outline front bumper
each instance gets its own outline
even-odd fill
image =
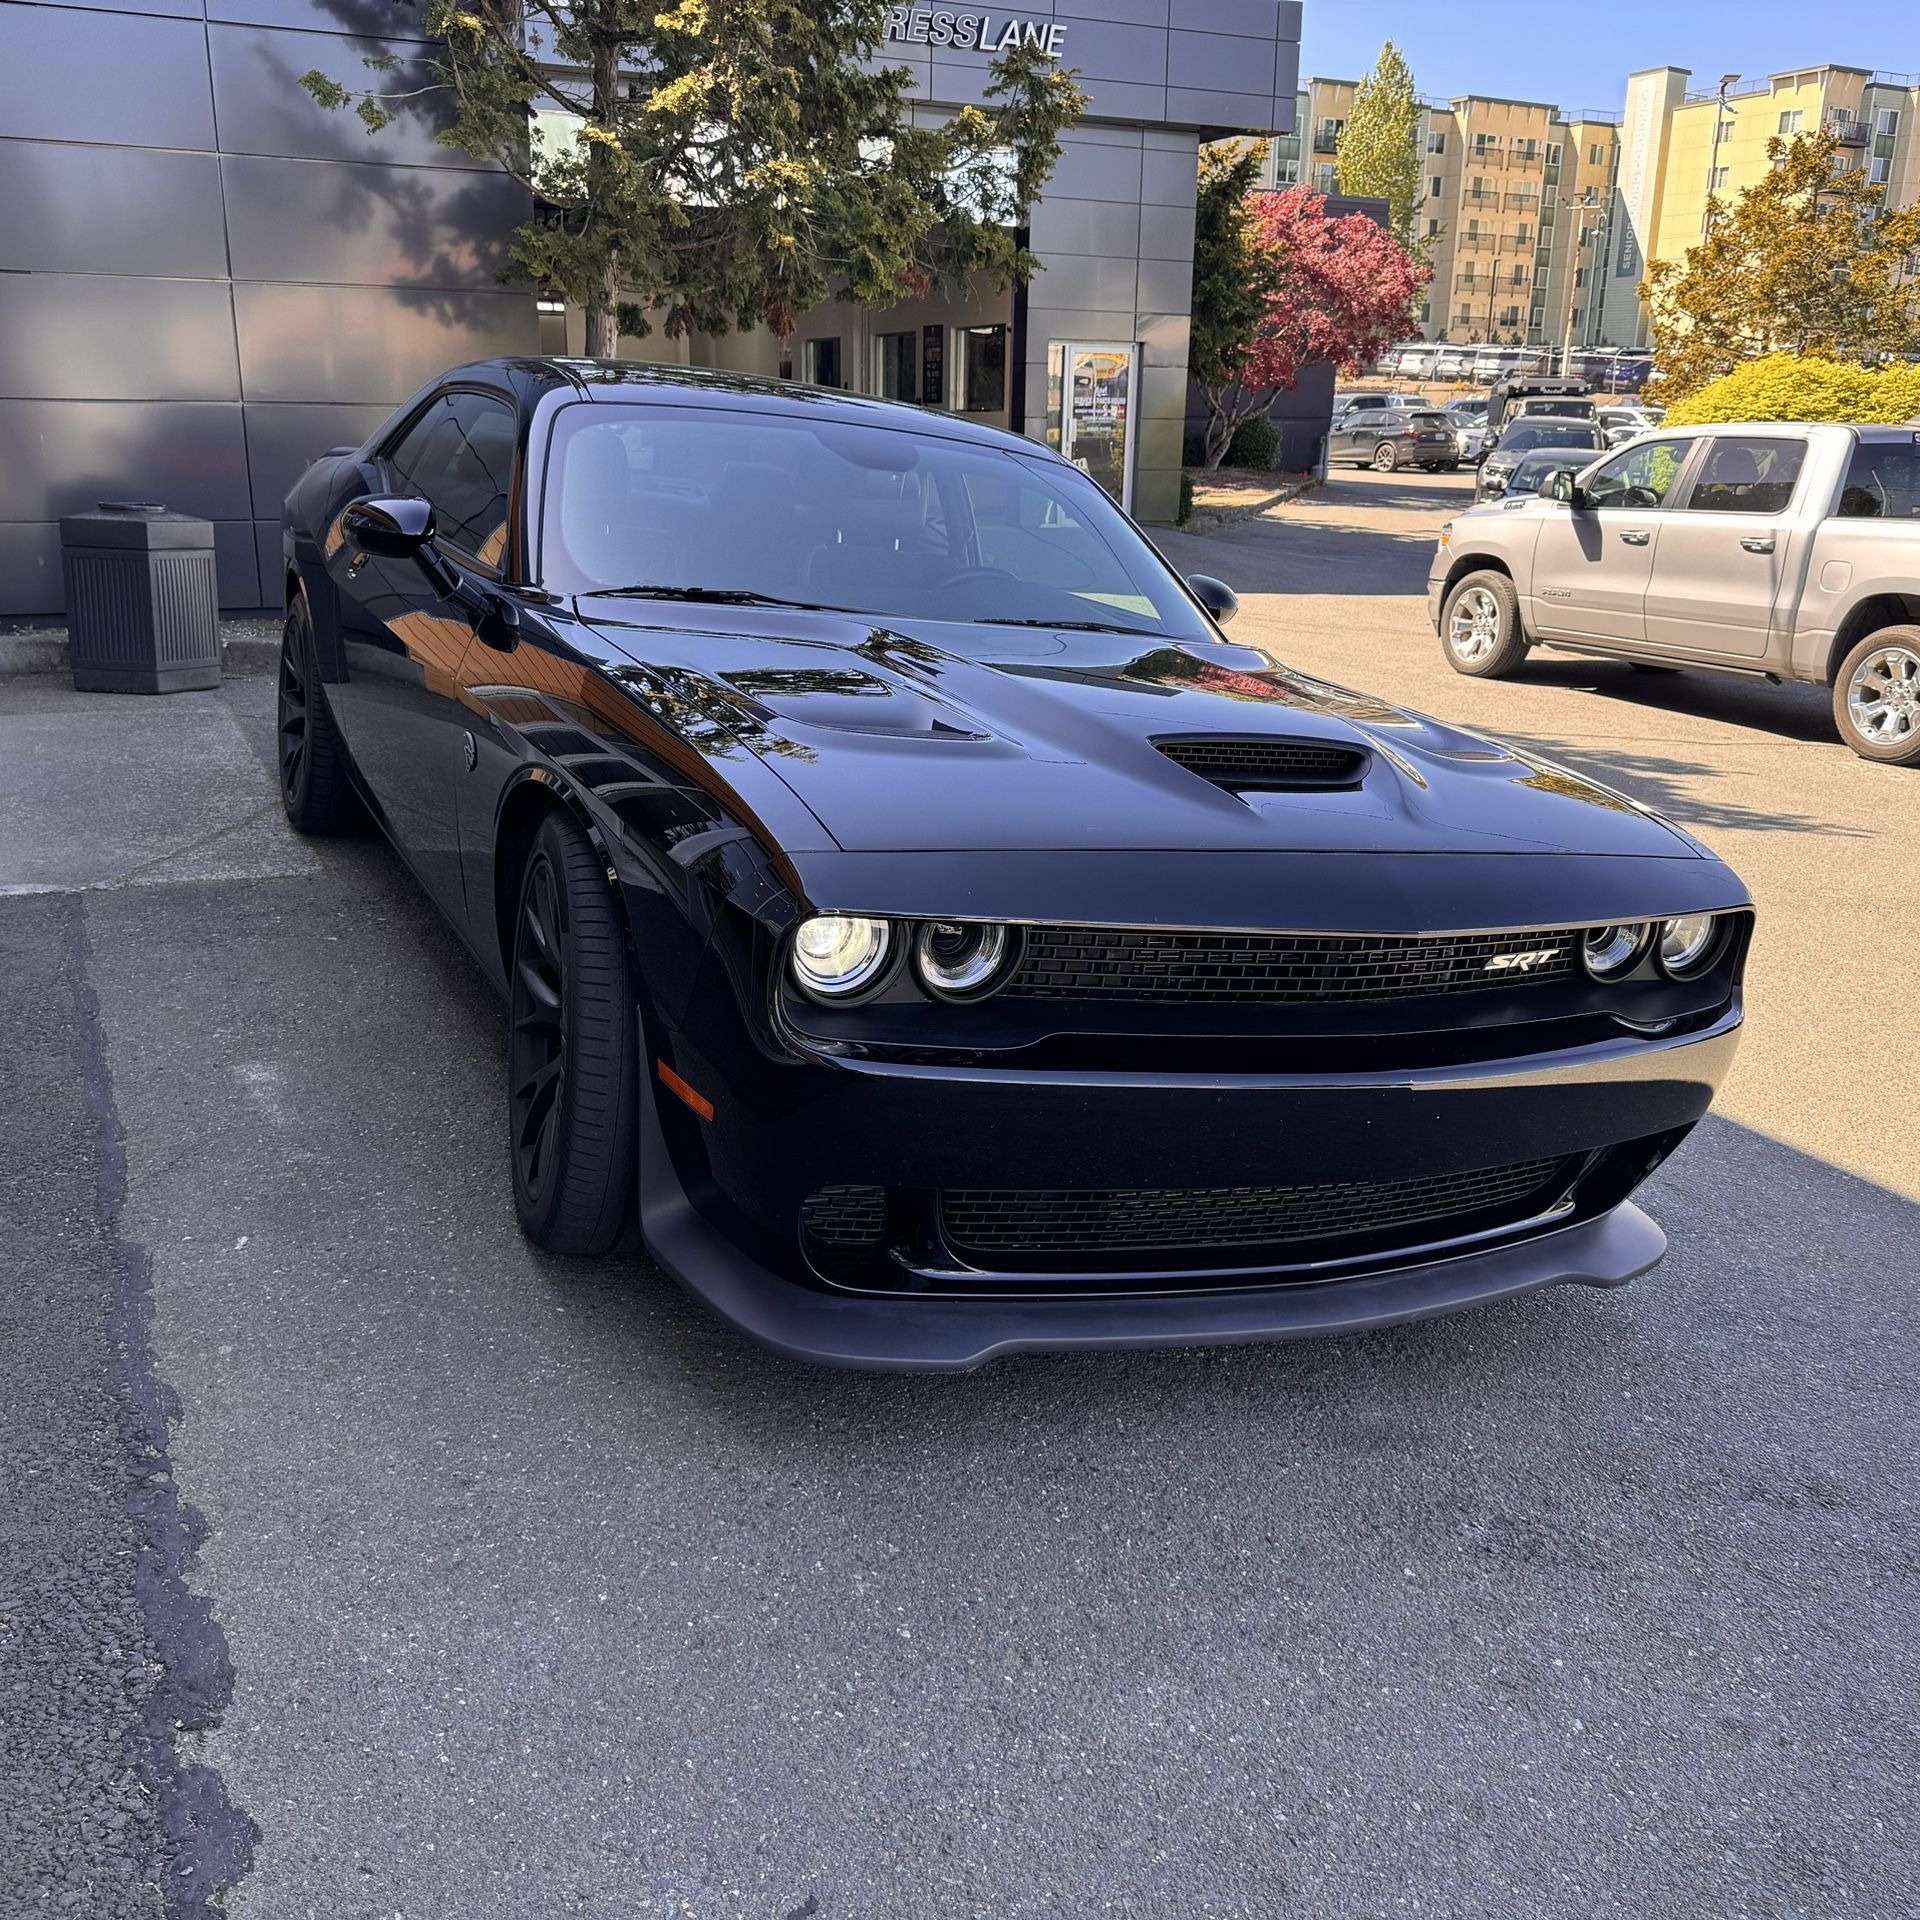
[[[1708,1030],[1686,1037],[1435,1072],[1276,1077],[1066,1075],[1029,1077],[821,1062],[767,1069],[763,1085],[743,1058],[712,1059],[681,1043],[673,1066],[695,1085],[717,1089],[714,1121],[700,1127],[649,1078],[643,1118],[642,1225],[650,1251],[688,1291],[754,1340],[793,1357],[857,1367],[959,1371],[1011,1352],[1210,1344],[1345,1333],[1432,1316],[1562,1283],[1617,1287],[1657,1262],[1665,1244],[1659,1229],[1614,1187],[1603,1210],[1539,1220],[1452,1251],[1428,1246],[1333,1279],[1286,1269],[1160,1276],[1077,1274],[1075,1292],[1039,1290],[1028,1276],[997,1274],[977,1293],[944,1292],[909,1271],[897,1292],[846,1291],[821,1281],[802,1257],[797,1222],[806,1195],[841,1183],[1042,1189],[1224,1186],[1273,1180],[1351,1179],[1368,1170],[1415,1177],[1682,1135],[1704,1114],[1732,1056],[1741,1017],[1736,1006]]]

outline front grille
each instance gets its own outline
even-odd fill
[[[825,1244],[846,1247],[873,1246],[880,1240],[885,1227],[886,1201],[884,1189],[865,1185],[822,1189],[809,1196],[801,1208],[802,1231]]]
[[[1156,741],[1159,751],[1182,768],[1228,790],[1350,787],[1359,783],[1367,767],[1367,754],[1357,749],[1301,741],[1185,738]]]
[[[1028,930],[1021,962],[1003,992],[1025,998],[1207,1002],[1238,1001],[1279,1003],[1380,1001],[1459,993],[1565,979],[1572,971],[1580,935],[1569,930],[1406,937],[1088,929],[1036,925]]]
[[[1343,1238],[1364,1241],[1407,1228],[1519,1223],[1551,1203],[1572,1177],[1573,1162],[1557,1157],[1480,1170],[1391,1181],[1354,1181],[1319,1185],[1089,1191],[954,1190],[942,1196],[943,1228],[955,1252],[980,1266],[1045,1266],[1091,1255],[1235,1248],[1277,1249]]]

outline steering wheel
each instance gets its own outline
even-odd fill
[[[943,592],[960,585],[977,581],[1016,582],[1016,576],[1007,570],[994,567],[976,565],[959,568],[934,584],[934,592]]]

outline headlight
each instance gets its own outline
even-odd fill
[[[1714,948],[1719,927],[1719,917],[1710,913],[1697,913],[1666,919],[1660,928],[1659,955],[1662,967],[1672,977],[1683,978],[1700,970]]]
[[[1583,959],[1588,972],[1597,979],[1613,979],[1629,971],[1644,954],[1652,931],[1650,923],[1627,923],[1591,929],[1585,936],[1582,949]]]
[[[790,953],[790,965],[801,989],[819,999],[844,999],[872,985],[884,971],[892,951],[892,929],[885,920],[825,913],[808,918],[797,928]]]
[[[914,944],[914,964],[922,982],[930,992],[945,998],[969,998],[989,990],[1003,973],[1013,944],[1007,926],[934,922],[923,926]]]

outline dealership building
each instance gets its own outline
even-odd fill
[[[155,500],[215,523],[222,604],[244,610],[277,600],[279,502],[301,466],[329,446],[360,442],[409,394],[446,366],[488,355],[579,348],[581,319],[497,278],[509,238],[530,207],[516,182],[434,139],[440,123],[430,93],[378,135],[316,105],[298,83],[313,68],[353,82],[369,53],[399,60],[381,87],[404,93],[426,83],[418,9],[392,0],[122,0],[88,7],[0,0],[0,564],[0,618],[61,612],[58,517],[108,498]],[[1028,0],[1020,8],[895,6],[887,19],[886,59],[912,69],[918,111],[939,116],[980,100],[995,54],[1014,37],[1053,49],[1091,97],[1027,230],[1042,267],[1028,288],[1004,295],[983,284],[879,312],[836,302],[801,316],[793,334],[624,340],[622,354],[808,378],[1007,426],[1067,451],[1149,522],[1175,514],[1186,398],[1197,145],[1210,137],[1291,129],[1298,72],[1299,0]]]

